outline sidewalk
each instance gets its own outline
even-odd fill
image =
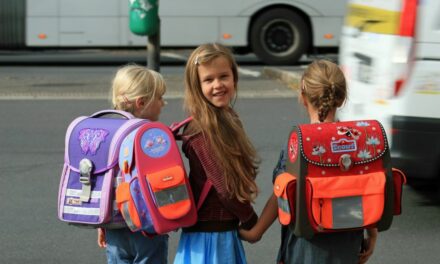
[[[111,80],[117,68],[128,63],[134,63],[145,65],[146,59],[144,50],[47,50],[38,52],[30,51],[0,51],[0,65],[7,65],[13,67],[0,67],[0,100],[21,99],[108,99],[108,91]],[[299,79],[301,74],[297,67],[282,67],[260,66],[256,58],[251,56],[236,55],[237,60],[240,67],[240,75],[238,91],[239,98],[272,98],[295,97]],[[190,50],[166,50],[161,53],[161,71],[167,84],[166,98],[182,98],[184,89],[184,66]],[[246,74],[246,71],[256,74],[255,76]],[[15,66],[20,67],[20,71],[14,69]],[[97,65],[102,67],[92,67]]]
[[[263,72],[264,75],[270,78],[278,80],[282,83],[286,85],[291,89],[296,91],[299,87],[299,83],[301,79],[302,73],[303,72],[285,70],[277,67],[264,67]]]
[[[103,65],[122,65],[129,62],[144,65],[147,63],[147,51],[144,49],[35,49],[31,50],[0,50],[0,65],[16,66],[51,66],[56,65],[69,66],[82,65],[86,66]],[[161,49],[160,63],[166,65],[184,65],[192,49]],[[258,62],[255,56],[249,55],[237,55],[238,58],[245,61],[245,63],[253,63]]]

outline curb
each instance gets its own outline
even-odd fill
[[[272,67],[264,67],[263,70],[263,75],[264,75],[270,78],[279,80],[290,88],[295,91],[297,91],[302,74],[301,74],[297,72],[292,72]]]

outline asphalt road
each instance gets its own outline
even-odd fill
[[[1,124],[2,130],[1,145],[3,150],[0,155],[2,172],[0,178],[2,211],[1,218],[1,263],[105,263],[104,252],[97,247],[95,231],[69,226],[57,219],[56,206],[58,186],[63,161],[64,135],[68,123],[77,116],[91,113],[108,105],[105,100],[66,100],[62,101],[30,100],[15,100],[13,101],[2,101],[0,105],[0,115],[10,122]],[[244,99],[237,104],[239,111],[243,113],[243,120],[260,154],[264,158],[259,179],[261,194],[258,204],[260,210],[271,190],[271,168],[277,158],[278,152],[286,132],[292,124],[290,116],[295,107],[291,97],[287,99]],[[279,231],[274,227],[273,233],[266,242],[252,246],[253,250],[263,246],[264,250],[260,250],[254,254],[249,254],[249,263],[268,263],[273,259],[276,252]],[[171,98],[162,115],[163,122],[170,123],[183,117],[181,110],[181,100]],[[172,234],[170,244],[170,259],[175,251],[178,234]]]
[[[69,226],[57,219],[57,199],[58,187],[63,161],[65,131],[70,121],[81,115],[87,115],[110,106],[106,96],[112,76],[118,65],[102,67],[31,67],[9,66],[0,68],[0,131],[0,206],[0,263],[106,263],[104,251],[96,246],[96,231]],[[295,94],[289,87],[266,76],[262,65],[244,65],[240,78],[240,97],[235,105],[246,128],[262,159],[260,170],[257,181],[261,191],[255,205],[257,212],[261,212],[266,200],[272,192],[272,171],[281,148],[292,125],[306,121],[305,112],[298,104]],[[396,217],[390,230],[380,233],[376,250],[369,263],[440,263],[440,204],[432,199],[428,190],[417,191],[407,185],[404,189],[403,216]],[[184,117],[181,98],[183,85],[181,76],[183,72],[182,66],[166,66],[162,71],[169,87],[168,104],[164,109],[161,118],[164,123],[169,124]],[[248,262],[252,264],[274,263],[279,243],[279,226],[276,222],[258,244],[245,244]],[[172,260],[180,233],[172,233],[170,238],[169,259]],[[301,67],[288,69],[301,71]],[[260,76],[254,76],[252,72],[259,72]]]
[[[88,114],[108,106],[105,100],[10,100],[0,102],[1,131],[0,144],[2,150],[0,154],[0,201],[2,212],[0,216],[0,263],[105,263],[104,252],[96,246],[96,231],[69,226],[57,219],[57,196],[59,180],[63,161],[64,135],[68,123],[77,116]],[[396,217],[391,229],[380,234],[375,254],[369,263],[440,263],[440,228],[438,220],[440,216],[440,207],[426,196],[405,186],[403,216]],[[271,190],[272,169],[277,159],[280,148],[291,126],[305,120],[304,112],[299,110],[295,98],[264,98],[262,99],[242,99],[237,102],[237,108],[249,134],[263,160],[257,182],[262,191],[256,202],[256,210],[260,213]],[[276,222],[259,243],[252,245],[245,243],[246,252],[249,263],[273,263],[279,243],[279,226]],[[162,116],[163,122],[168,124],[183,117],[181,110],[181,99],[170,99]],[[178,238],[178,233],[172,233],[170,241],[170,260],[174,254]]]

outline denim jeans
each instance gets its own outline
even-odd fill
[[[111,264],[163,264],[167,264],[168,246],[168,235],[158,235],[150,238],[145,236],[139,232],[132,233],[128,228],[121,229],[106,229],[106,238],[107,246],[106,251],[108,263]]]

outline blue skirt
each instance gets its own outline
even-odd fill
[[[174,262],[174,264],[246,264],[246,259],[244,249],[241,241],[238,237],[238,233],[235,229],[234,231],[220,232],[182,232]]]

